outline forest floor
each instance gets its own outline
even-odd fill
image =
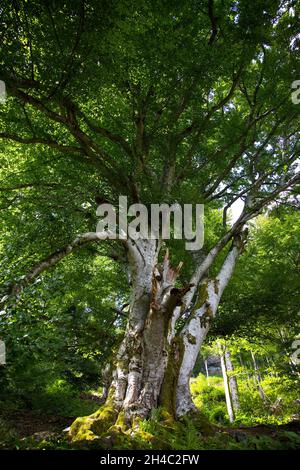
[[[23,411],[6,414],[3,417],[11,430],[14,431],[19,438],[23,438],[44,433],[52,434],[59,434],[74,421],[74,417],[66,417],[54,415],[41,414],[33,411]]]
[[[278,426],[272,425],[263,425],[263,424],[252,426],[240,426],[236,428],[221,428],[223,432],[227,433],[238,440],[242,440],[243,438],[254,437],[267,436],[275,439],[283,432],[289,432],[297,434],[300,436],[300,421],[294,421],[287,424],[283,424]]]
[[[5,423],[6,431],[0,429],[0,449],[72,449],[76,448],[67,441],[65,429],[69,427],[74,420],[74,417],[67,417],[63,416],[42,414],[35,411],[24,410],[20,411],[0,413],[0,425]],[[295,421],[290,423],[277,426],[271,425],[264,425],[231,427],[213,426],[214,434],[209,436],[204,436],[200,431],[196,438],[199,442],[195,441],[194,435],[191,442],[189,435],[186,440],[186,446],[187,450],[229,449],[243,450],[249,449],[254,450],[277,449],[300,449],[300,421]],[[184,449],[185,447],[182,441],[178,449],[174,442],[174,450]],[[156,450],[160,447],[153,446]]]

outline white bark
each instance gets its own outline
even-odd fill
[[[208,253],[203,259],[197,266],[191,278],[190,283],[195,285],[185,296],[184,305],[186,310],[190,305],[196,292],[200,282],[205,275],[208,270],[213,264],[215,260],[218,255],[226,245],[241,229],[247,221],[251,218],[247,212],[247,208],[249,207],[249,203],[245,203],[243,211],[239,218],[231,228],[211,249]],[[243,239],[243,232],[241,236]],[[235,237],[235,242],[237,239]]]
[[[181,335],[184,347],[184,353],[181,364],[178,379],[176,395],[176,410],[178,417],[190,411],[195,410],[195,406],[192,401],[189,384],[191,375],[201,347],[209,330],[209,323],[200,323],[207,310],[207,306],[205,302],[202,306],[193,313],[192,317],[184,329]],[[212,305],[215,302],[215,296],[212,291],[214,288],[211,281],[207,286],[208,297]]]
[[[225,350],[225,359],[226,369],[229,374],[229,384],[230,394],[232,402],[232,405],[235,412],[239,410],[240,409],[240,405],[238,387],[236,376],[234,374],[234,367],[231,359],[231,355],[229,350],[227,347]]]
[[[111,387],[114,401],[118,406],[129,406],[137,401],[141,385],[143,365],[143,340],[142,335],[150,308],[152,288],[152,282],[153,270],[157,260],[156,240],[140,240],[135,242],[129,241],[128,255],[132,273],[131,277],[133,286],[130,304],[130,311],[127,325],[125,335],[116,357],[116,366],[113,375],[113,379]]]
[[[228,283],[232,275],[238,257],[242,250],[243,246],[241,238],[237,236],[227,256],[219,273],[215,279],[208,279],[200,284],[199,295],[200,298],[196,302],[196,306],[183,330],[181,335],[184,347],[184,353],[179,373],[176,398],[176,409],[178,417],[190,411],[195,410],[195,406],[192,401],[189,385],[190,378],[201,347],[205,339],[210,328],[211,323],[216,314],[219,303],[224,290]]]
[[[229,387],[228,379],[225,361],[225,356],[223,351],[220,356],[222,373],[223,377],[224,388],[226,403],[230,423],[234,422],[235,417],[233,408],[231,398]]]
[[[209,373],[207,360],[204,360],[205,369],[206,373],[207,382],[209,385]]]
[[[174,269],[169,265],[169,256],[167,252],[162,265],[157,265],[157,257],[156,240],[145,240],[138,243],[130,243],[129,250],[129,257],[132,270],[132,279],[133,289],[128,322],[125,335],[116,357],[117,364],[113,376],[111,395],[116,405],[121,408],[132,418],[135,414],[146,417],[152,408],[157,406],[159,396],[167,365],[169,347],[174,335],[176,319],[181,311],[176,303],[180,300],[181,289],[173,289],[176,278],[180,271],[182,264]]]

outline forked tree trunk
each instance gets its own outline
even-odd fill
[[[181,263],[175,269],[170,266],[168,250],[161,265],[157,263],[158,255],[157,241],[153,240],[145,240],[138,243],[129,242],[128,251],[131,268],[132,292],[128,322],[123,340],[116,355],[111,386],[108,391],[108,397],[104,408],[87,418],[78,418],[71,427],[70,436],[75,440],[95,438],[111,425],[134,426],[138,418],[147,418],[152,410],[160,405],[167,410],[170,416],[180,416],[195,409],[190,393],[189,380],[202,344],[209,330],[212,320],[216,313],[222,293],[232,274],[234,266],[241,249],[241,245],[236,238],[216,279],[202,281],[196,303],[182,331],[176,331],[176,322],[182,311],[186,312],[186,303],[182,306],[184,297],[195,286],[191,283],[180,289],[174,286],[181,267]]]
[[[114,364],[111,384],[108,391],[108,397],[105,405],[106,409],[98,412],[84,420],[80,417],[73,423],[70,433],[74,440],[83,438],[82,428],[91,440],[105,428],[115,423],[119,424],[122,417],[122,425],[132,426],[136,418],[144,418],[148,417],[152,409],[156,408],[160,402],[160,397],[162,386],[170,355],[170,349],[175,332],[174,328],[177,316],[180,310],[179,306],[182,298],[189,288],[177,289],[174,285],[181,268],[182,264],[175,268],[170,267],[168,250],[162,264],[157,263],[158,252],[156,240],[145,240],[130,245],[128,253],[131,267],[132,292],[128,322],[123,340],[116,355]]]

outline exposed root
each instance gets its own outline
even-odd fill
[[[77,418],[71,426],[70,428],[69,435],[70,439],[74,442],[83,441],[91,441],[99,438],[112,426],[116,423],[119,414],[117,409],[110,404],[106,404],[90,416],[82,417]]]
[[[132,449],[149,448],[160,449],[164,450],[172,448],[174,439],[181,439],[187,428],[187,424],[190,423],[199,435],[211,435],[216,432],[204,416],[199,413],[190,414],[180,420],[176,420],[172,414],[166,408],[159,408],[153,411],[153,415],[149,420],[145,420],[134,413],[129,418],[129,413],[122,409],[119,410],[110,403],[106,403],[100,410],[90,416],[78,418],[71,426],[69,433],[71,441],[80,445],[96,446],[96,448]]]

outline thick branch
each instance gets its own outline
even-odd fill
[[[134,156],[131,148],[129,144],[119,135],[115,134],[107,129],[106,129],[102,127],[97,124],[95,124],[90,120],[81,112],[80,112],[83,117],[84,120],[91,130],[106,138],[112,142],[118,144],[130,157]]]
[[[216,278],[218,289],[218,293],[217,293],[219,300],[220,300],[224,290],[226,287],[232,276],[237,260],[239,256],[242,252],[244,248],[247,239],[248,231],[247,229],[241,233],[235,236],[232,246]]]
[[[39,262],[29,270],[29,272],[21,278],[20,282],[13,284],[10,288],[8,293],[1,299],[0,304],[4,303],[12,296],[19,295],[27,285],[34,281],[39,275],[48,269],[55,265],[61,260],[70,254],[75,250],[91,242],[95,242],[107,238],[107,232],[88,232],[87,233],[79,235],[69,244],[58,250],[54,252]]]
[[[214,14],[214,4],[213,0],[208,0],[208,14],[210,19],[211,25],[211,35],[209,41],[209,45],[212,45],[215,40],[218,33],[217,23],[217,19]]]
[[[67,153],[75,152],[84,153],[84,150],[80,147],[60,144],[56,141],[51,139],[46,139],[35,137],[27,138],[20,136],[16,134],[12,134],[4,132],[0,133],[0,138],[11,140],[24,144],[32,145],[33,144],[40,144],[48,146],[52,148],[55,148],[63,152],[69,152]]]

